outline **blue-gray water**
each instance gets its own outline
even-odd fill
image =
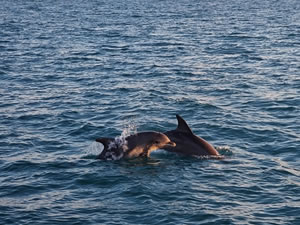
[[[300,2],[296,0],[263,0],[259,1],[227,0],[132,0],[82,1],[78,0],[62,1],[20,1],[1,1],[0,8],[0,210],[0,224],[211,224],[300,224]],[[93,140],[101,136],[117,137],[128,126],[136,127],[138,131],[148,130],[165,131],[175,128],[177,112],[187,121],[195,133],[208,140],[226,156],[226,160],[203,160],[173,155],[160,150],[152,154],[150,159],[108,162],[98,161],[95,156],[100,147]]]

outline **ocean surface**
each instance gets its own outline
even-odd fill
[[[300,224],[300,0],[131,0],[55,1],[51,0],[29,1],[0,1],[0,224],[126,224]],[[216,147],[226,159],[220,160],[207,160],[176,155],[160,150],[152,153],[149,159],[102,161],[95,158],[103,147],[94,141],[98,137],[115,137],[126,131],[135,132],[152,130],[162,132],[177,128],[176,114],[180,115],[187,121],[194,133],[204,138]]]

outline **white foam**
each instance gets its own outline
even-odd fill
[[[217,150],[230,151],[230,146],[219,146],[215,147],[216,149]]]

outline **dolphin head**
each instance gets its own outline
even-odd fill
[[[134,157],[141,156],[145,156],[149,157],[151,152],[158,149],[163,148],[170,147],[174,147],[177,145],[169,139],[165,134],[157,132],[151,132],[153,131],[149,132],[143,132],[130,136],[126,139],[128,144],[128,151],[126,151],[126,156],[131,158]]]
[[[149,149],[158,149],[166,147],[175,147],[176,145],[176,143],[171,141],[165,134],[161,133],[157,133],[159,132],[155,133],[154,132],[152,139],[149,144],[151,145],[151,148]]]

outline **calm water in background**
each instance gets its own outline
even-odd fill
[[[73,0],[64,2],[50,1],[1,1],[0,10],[0,224],[121,224],[300,224],[300,39],[300,2],[296,0],[263,1],[187,0],[132,0],[85,1]],[[186,119],[195,133],[208,140],[226,156],[226,160],[203,160],[173,155],[162,151],[154,152],[148,160],[104,162],[95,159],[95,155],[102,149],[94,141],[95,137],[106,136],[115,137],[129,126],[139,131],[150,130],[165,131],[176,127],[176,112]]]

